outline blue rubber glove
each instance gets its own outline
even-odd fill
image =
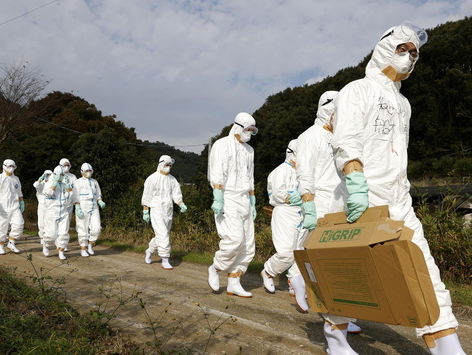
[[[304,228],[310,230],[311,230],[315,229],[317,222],[317,218],[315,202],[313,201],[307,201],[302,203],[302,207],[304,212],[303,227]]]
[[[25,208],[25,204],[24,200],[19,200],[19,208],[22,214],[24,212]]]
[[[40,182],[44,181],[47,177],[47,174],[45,174],[41,175],[41,177],[37,180]]]
[[[149,210],[143,210],[143,217],[142,217],[145,222],[148,223],[150,222],[150,215]]]
[[[290,206],[301,206],[302,204],[302,199],[300,193],[297,191],[290,191],[288,192],[289,198],[288,198]]]
[[[255,195],[249,195],[251,211],[252,216],[253,220],[255,220],[257,215],[256,206],[256,199]]]
[[[211,207],[215,214],[222,214],[224,213],[223,209],[224,205],[224,191],[220,189],[213,189],[213,198],[214,200]]]
[[[347,217],[347,221],[351,223],[356,221],[363,213],[367,209],[369,205],[368,192],[369,190],[365,176],[362,172],[354,171],[346,176],[346,185],[349,195],[347,199],[347,209],[346,213]]]
[[[187,211],[187,207],[183,202],[180,206],[180,211],[181,213],[185,213]]]
[[[76,216],[80,219],[84,219],[85,216],[83,210],[82,210],[80,205],[78,204],[76,205],[75,206],[75,212]]]
[[[101,200],[98,200],[97,202],[100,207],[100,208],[104,209],[106,207],[106,203]]]
[[[53,174],[52,180],[54,183],[58,183],[61,179],[61,175],[59,174]]]

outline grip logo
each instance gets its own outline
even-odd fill
[[[319,241],[320,243],[324,243],[336,241],[353,240],[359,239],[358,238],[359,234],[362,232],[362,228],[351,228],[353,229],[331,230],[327,230],[323,231]]]

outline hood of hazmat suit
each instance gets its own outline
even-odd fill
[[[338,91],[327,91],[321,95],[318,103],[318,107],[316,115],[315,123],[319,124],[322,126],[326,125],[330,125],[332,116],[333,116],[335,109],[335,100],[338,94]]]
[[[297,143],[297,140],[295,139],[293,140],[291,140],[288,145],[286,151],[286,156],[285,161],[290,163],[291,161],[296,162]]]
[[[66,158],[62,158],[58,164],[64,168],[64,173],[68,173],[70,171],[71,165],[70,161]],[[66,165],[67,163],[68,165],[68,166]]]
[[[424,30],[409,24],[401,24],[403,25],[393,27],[384,32],[380,40],[375,47],[371,58],[366,69],[366,76],[378,81],[382,84],[388,83],[393,80],[399,90],[401,81],[407,79],[413,70],[419,56],[420,47],[426,43],[428,38],[427,34]],[[417,50],[418,56],[412,57],[408,52],[404,53],[396,53],[397,46],[409,42],[413,43]]]
[[[3,170],[8,176],[12,175],[17,166],[16,167],[16,163],[12,160],[10,159],[6,159],[3,163]]]
[[[240,140],[245,143],[249,141],[252,135],[257,135],[258,131],[255,120],[251,115],[247,113],[242,112],[238,113],[234,120],[234,122],[229,134],[233,136],[236,134],[240,135]]]
[[[169,174],[172,166],[175,162],[175,160],[169,156],[167,155],[162,155],[159,159],[157,170],[157,171],[161,172],[165,174]]]
[[[88,163],[83,163],[81,166],[81,172],[84,177],[89,179],[92,177],[93,171],[93,167]]]

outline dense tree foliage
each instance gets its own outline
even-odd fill
[[[81,98],[69,93],[54,92],[41,99],[32,103],[30,108],[32,112],[41,112],[28,127],[19,127],[13,130],[8,138],[0,147],[1,155],[0,159],[11,158],[15,160],[18,166],[17,173],[21,179],[25,194],[31,197],[33,192],[32,184],[42,173],[45,169],[54,169],[62,157],[67,157],[72,163],[72,172],[80,177],[80,167],[83,162],[89,162],[95,169],[95,176],[101,184],[105,200],[117,200],[132,185],[156,170],[158,157],[163,154],[170,154],[176,161],[173,173],[179,180],[190,181],[199,165],[199,156],[193,153],[183,152],[163,143],[144,142],[137,139],[134,128],[128,128],[113,115],[105,116],[93,105]]]

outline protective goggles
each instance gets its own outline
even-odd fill
[[[428,36],[426,31],[425,30],[414,25],[409,23],[404,23],[400,25],[400,32],[403,36],[407,38],[411,36],[411,32],[414,32],[419,42],[419,47],[420,47],[427,43],[428,39]],[[394,33],[394,30],[393,30],[383,36],[380,40],[382,40],[387,37],[388,37]]]
[[[160,164],[164,163],[164,166],[172,166],[175,162],[174,158],[173,160],[172,158],[170,162],[165,160],[160,160],[158,164]]]
[[[11,168],[16,169],[16,165],[7,165],[3,164],[3,167],[6,169]]]
[[[258,132],[258,128],[255,126],[251,125],[247,127],[245,127],[241,124],[237,122],[235,122],[233,123],[243,128],[243,131],[246,131],[251,133],[251,135],[256,135]]]

